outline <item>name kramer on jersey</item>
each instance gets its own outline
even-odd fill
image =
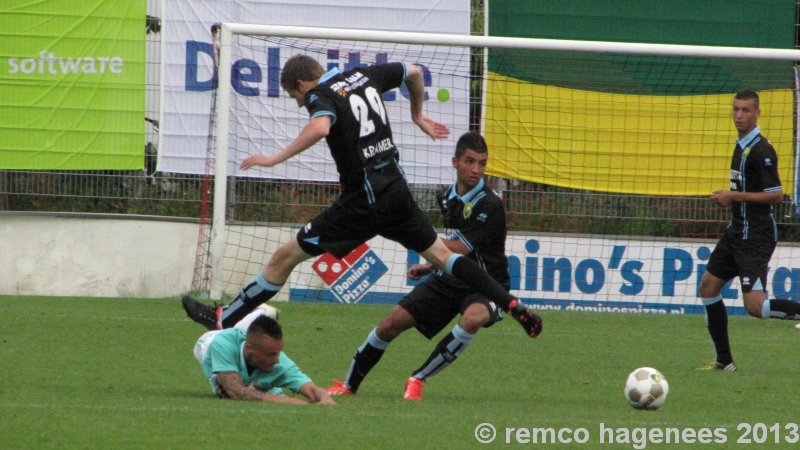
[[[392,143],[391,138],[385,138],[374,145],[370,145],[362,149],[365,159],[368,159],[373,156],[391,149],[394,148],[394,144]]]

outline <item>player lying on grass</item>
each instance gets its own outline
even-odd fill
[[[440,341],[427,359],[406,382],[404,399],[421,400],[425,381],[448,366],[465,351],[482,327],[489,327],[501,319],[501,313],[497,305],[452,276],[436,270],[430,277],[415,287],[371,333],[354,355],[344,383],[334,380],[335,385],[326,390],[333,395],[351,395],[356,393],[365,377],[380,360],[390,343],[403,332],[414,327],[428,339],[432,339],[460,313],[462,317],[456,326]],[[488,158],[488,148],[481,134],[471,132],[462,135],[458,141],[452,162],[456,172],[456,182],[442,193],[437,200],[443,215],[447,238],[443,241],[454,252],[465,255],[476,262],[507,290],[511,285],[505,253],[506,231],[505,212],[502,201],[482,180]],[[408,271],[408,276],[414,280],[433,272],[433,264],[414,264]]]
[[[262,305],[242,319],[235,327],[224,330],[209,331],[202,336],[195,345],[194,352],[213,391],[218,397],[239,400],[254,400],[272,402],[298,404],[309,403],[301,398],[287,397],[282,388],[287,388],[306,397],[311,403],[328,404],[335,404],[327,392],[313,383],[282,350],[284,344],[281,326],[274,317],[275,309],[266,305]]]
[[[399,164],[399,153],[393,141],[391,129],[381,94],[405,84],[409,94],[412,121],[426,134],[435,140],[449,137],[449,128],[423,115],[424,86],[422,69],[418,66],[399,62],[357,68],[343,73],[334,68],[326,72],[316,60],[304,55],[296,55],[287,61],[281,73],[281,85],[300,107],[305,106],[311,118],[294,141],[275,155],[252,155],[243,161],[241,168],[245,170],[255,166],[272,167],[304,151],[325,137],[340,176],[341,194],[333,204],[299,230],[298,234],[279,247],[259,274],[253,278],[227,306],[215,308],[185,296],[182,303],[189,317],[210,329],[230,327],[256,307],[274,296],[281,288],[297,265],[306,260],[328,252],[338,258],[344,257],[367,240],[380,235],[419,253],[436,268],[454,276],[511,314],[520,323],[530,337],[536,337],[542,330],[541,318],[507,291],[472,260],[450,250],[438,236],[429,220],[415,202]]]

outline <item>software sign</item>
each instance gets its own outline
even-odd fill
[[[144,167],[146,36],[144,22],[148,3],[143,0],[43,0],[17,2],[7,1],[0,4],[3,26],[0,30],[0,46],[3,50],[0,60],[0,169],[27,170],[135,170]]]

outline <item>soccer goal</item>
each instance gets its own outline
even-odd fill
[[[297,135],[309,116],[278,86],[281,67],[290,56],[302,53],[316,58],[324,67],[344,71],[364,65],[399,61],[421,65],[425,74],[425,113],[451,128],[450,139],[432,141],[412,124],[404,87],[382,95],[404,169],[420,206],[441,226],[436,195],[455,180],[451,160],[457,138],[466,131],[481,131],[490,147],[489,180],[505,201],[509,233],[507,248],[514,294],[540,308],[637,312],[690,313],[703,311],[696,291],[710,253],[731,213],[707,200],[710,191],[729,188],[730,158],[736,135],[730,113],[734,92],[747,86],[759,92],[762,112],[758,124],[777,150],[786,202],[775,210],[783,238],[772,260],[768,290],[777,296],[800,299],[800,266],[791,217],[796,175],[796,78],[793,61],[800,61],[800,51],[790,50],[531,39],[232,24],[220,25],[216,97],[209,142],[213,188],[213,213],[202,223],[194,284],[215,298],[233,294],[261,268],[279,245],[294,235],[301,226],[335,200],[338,193],[338,174],[324,142],[277,167],[240,170],[238,165],[251,154],[278,152]],[[404,276],[408,265],[418,262],[420,256],[378,236],[341,260],[325,255],[298,266],[280,298],[295,301],[394,303],[416,283]],[[743,312],[736,280],[723,292],[734,314]]]

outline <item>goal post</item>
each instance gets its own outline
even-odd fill
[[[220,67],[224,68],[231,67],[231,52],[232,30],[228,24],[223,24],[217,29],[220,34],[219,38],[220,44],[218,51],[218,56],[215,71],[217,75],[216,106],[217,118],[214,122],[216,129],[211,135],[216,139],[215,148],[213,206],[213,217],[210,238],[210,297],[215,300],[221,299],[223,292],[223,256],[225,249],[228,164],[228,148],[230,93],[231,74],[229,70],[219,70]]]
[[[513,290],[523,299],[543,307],[568,306],[610,308],[699,311],[695,283],[709,251],[728,218],[728,211],[714,208],[703,195],[713,187],[724,188],[735,131],[730,119],[730,103],[736,90],[750,85],[762,93],[762,128],[778,150],[784,192],[793,196],[796,177],[796,87],[793,61],[800,61],[799,50],[536,39],[237,24],[221,24],[215,104],[213,216],[210,241],[210,295],[214,300],[234,293],[266,263],[274,248],[335,199],[337,175],[323,143],[309,150],[310,157],[284,163],[285,167],[241,172],[236,167],[248,154],[277,152],[295,136],[307,118],[278,87],[279,68],[294,53],[310,53],[325,66],[344,70],[366,64],[400,61],[422,65],[426,71],[426,114],[449,125],[454,134],[443,142],[432,142],[411,124],[403,89],[384,94],[403,165],[418,203],[436,219],[435,192],[454,178],[450,160],[458,135],[471,129],[484,133],[490,148],[489,174],[506,202],[510,233],[508,247]],[[404,277],[406,266],[418,260],[417,255],[378,237],[341,261],[326,255],[302,265],[289,280],[289,299],[301,301],[394,302],[415,284]],[[800,269],[792,266],[800,251],[790,242],[776,252],[773,290],[800,299]],[[369,257],[380,262],[362,273],[356,269]],[[790,223],[786,204],[776,214],[784,225]],[[725,292],[733,297],[736,284]],[[661,83],[651,90],[647,83]]]

